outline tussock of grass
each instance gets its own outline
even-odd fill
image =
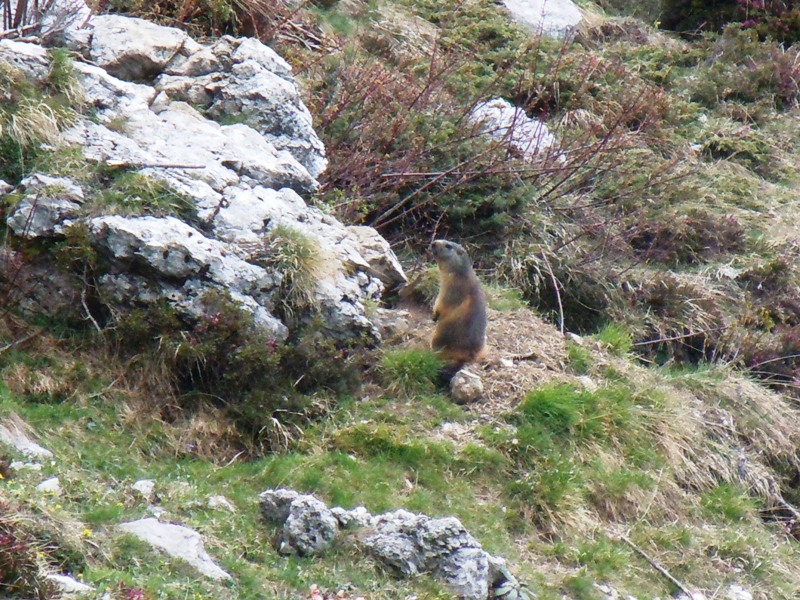
[[[407,396],[432,393],[436,388],[439,372],[444,365],[441,359],[432,351],[419,349],[411,349],[407,350],[389,350],[384,352],[381,358],[381,377],[388,389]]]

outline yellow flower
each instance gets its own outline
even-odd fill
[[[88,528],[85,528],[82,533],[82,536],[86,538],[90,537],[92,535],[92,531]]]

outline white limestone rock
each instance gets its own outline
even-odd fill
[[[24,424],[16,418],[12,417],[4,420],[0,425],[0,442],[20,452],[30,459],[47,459],[53,457],[53,453],[39,445],[31,439],[25,430]]]
[[[557,142],[545,123],[537,119],[528,117],[523,109],[514,106],[504,99],[499,97],[477,104],[470,114],[470,120],[479,125],[481,132],[492,139],[502,142],[508,146],[513,153],[526,160],[531,160],[535,158],[554,157],[563,162],[563,157],[557,150]]]
[[[56,476],[51,478],[47,479],[36,486],[36,490],[41,493],[54,496],[61,496],[62,488],[59,480]]]
[[[207,506],[212,509],[219,510],[225,510],[231,513],[235,513],[236,509],[232,502],[222,495],[213,495],[208,497],[207,502]]]
[[[48,237],[63,233],[65,221],[78,216],[84,197],[82,189],[69,179],[61,177],[51,177],[37,172],[22,181],[22,185],[25,190],[25,195],[6,221],[15,235],[29,239]]]
[[[45,576],[46,580],[54,584],[60,593],[68,597],[85,596],[93,593],[96,589],[79,581],[70,576],[50,573]]]
[[[186,33],[176,28],[160,26],[143,19],[127,17],[119,15],[99,15],[92,18],[91,23],[93,28],[89,52],[89,57],[92,62],[118,78],[130,81],[150,79],[161,73],[166,66],[181,50],[188,37]]]
[[[121,524],[117,527],[122,531],[133,535],[154,547],[161,549],[172,557],[181,559],[187,562],[203,575],[214,580],[227,580],[231,578],[229,574],[217,565],[211,558],[205,550],[202,537],[199,533],[189,528],[169,523],[161,523],[157,519],[149,517],[135,521]]]
[[[569,35],[581,22],[583,17],[577,5],[571,0],[503,0],[503,3],[513,18],[527,27],[537,34],[542,34],[556,38],[563,38]]]
[[[269,332],[275,339],[284,340],[288,333],[286,327],[268,312],[272,302],[272,295],[281,278],[279,274],[269,273],[261,267],[244,261],[235,254],[228,244],[205,236],[196,229],[174,217],[124,217],[113,215],[90,219],[87,223],[94,244],[112,257],[121,273],[112,273],[100,278],[100,284],[112,297],[121,302],[128,300],[151,301],[166,296],[180,311],[197,316],[204,314],[199,302],[205,291],[224,288],[246,311],[251,313],[257,325]],[[135,264],[147,265],[150,277],[136,276],[123,272]]]
[[[139,480],[131,484],[131,489],[139,494],[146,503],[151,503],[155,496],[155,481],[147,479],[148,480]]]
[[[90,22],[92,12],[83,0],[52,0],[44,4],[44,11],[39,22],[38,33],[47,46],[63,46],[82,53],[87,52],[92,33]]]
[[[243,115],[246,123],[254,128],[278,149],[287,151],[300,162],[314,179],[327,167],[324,146],[314,131],[310,113],[301,98],[288,64],[271,49],[255,39],[225,36],[213,44],[186,58],[177,58],[156,82],[157,89],[166,91],[171,97],[204,106],[211,117],[219,120],[232,114]]]
[[[17,70],[21,71],[36,81],[41,81],[49,74],[50,59],[46,49],[42,45],[6,39],[0,39],[0,63],[4,63]],[[0,90],[0,100],[3,96],[3,90]]]

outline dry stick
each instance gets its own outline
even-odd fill
[[[692,593],[688,588],[672,575],[662,566],[658,562],[637,546],[624,534],[619,534],[619,538],[645,559],[654,568],[689,597],[692,598]]]
[[[205,165],[196,165],[176,164],[142,163],[132,162],[117,160],[106,161],[106,166],[117,168],[127,167],[138,168],[170,168],[193,169],[201,169],[205,168]]]
[[[699,335],[727,329],[729,326],[719,326],[721,327],[712,328],[669,337],[661,338],[634,343],[632,346],[641,346],[661,343],[669,341],[674,341]]]
[[[24,343],[42,333],[43,329],[39,329],[34,331],[26,336],[13,341],[1,347],[0,348],[0,354],[16,346]]]
[[[551,279],[554,289],[559,311],[559,329],[561,334],[564,335],[564,314],[562,302],[559,289],[559,284],[554,274],[549,261],[546,256],[543,250],[541,255]]]

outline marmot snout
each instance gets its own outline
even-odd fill
[[[432,245],[432,252],[438,266],[440,277],[440,291],[434,307],[433,318],[436,323],[431,345],[448,364],[447,371],[451,376],[465,364],[477,360],[481,355],[485,345],[485,336],[487,319],[485,295],[465,249],[461,245],[445,240],[435,240]]]

